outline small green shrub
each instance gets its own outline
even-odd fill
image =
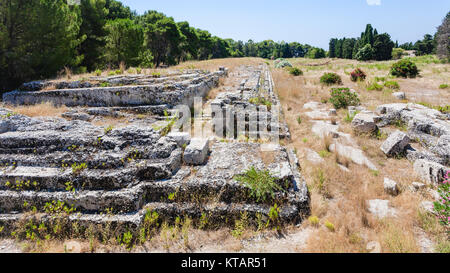
[[[161,77],[161,73],[157,72],[153,72],[152,75],[152,77],[156,78],[160,78]]]
[[[366,79],[366,75],[364,71],[363,72],[360,68],[356,68],[350,75],[351,81],[355,82],[358,81],[364,81]]]
[[[254,97],[249,99],[249,102],[256,105],[265,105],[270,112],[272,104],[269,100],[268,100],[261,96],[257,97]]]
[[[352,114],[349,112],[347,112],[346,117],[344,119],[345,122],[350,123],[351,123],[356,115],[357,115],[358,111],[353,112]]]
[[[138,67],[136,69],[136,73],[139,74],[141,74],[142,70],[142,68]]]
[[[288,67],[292,67],[292,64],[288,61],[282,58],[280,58],[276,60],[275,59],[274,64],[275,68],[281,68]]]
[[[439,89],[445,89],[449,88],[449,85],[447,84],[441,84],[439,87]]]
[[[340,76],[335,73],[326,73],[320,78],[320,82],[323,84],[328,85],[338,84],[342,84],[342,80]]]
[[[407,55],[404,49],[400,48],[394,48],[392,51],[392,59],[397,60],[397,59],[401,59],[403,56]]]
[[[335,227],[333,223],[332,223],[327,220],[325,223],[325,227],[330,231],[333,232],[335,231]]]
[[[319,218],[316,216],[310,216],[308,219],[309,223],[313,226],[317,227],[319,224]]]
[[[293,68],[289,68],[289,73],[294,76],[298,76],[303,75],[303,71],[301,70],[297,67],[291,67]]]
[[[250,196],[256,199],[257,202],[263,202],[267,201],[271,198],[273,199],[276,191],[280,191],[283,190],[281,186],[277,184],[277,179],[271,175],[271,173],[267,170],[257,170],[253,166],[242,175],[238,175],[234,179],[250,189]]]
[[[440,186],[439,184],[438,192],[440,196],[439,200],[436,202],[434,202],[434,210],[437,216],[440,223],[446,228],[450,228],[450,171],[447,171],[445,178],[446,179]]]
[[[367,90],[372,91],[376,90],[377,91],[382,91],[383,89],[383,85],[378,84],[377,82],[372,82],[374,83],[369,83],[367,87]]]
[[[415,63],[413,62],[409,59],[403,59],[393,64],[390,71],[391,75],[396,77],[411,78],[415,78],[419,73],[419,71]]]
[[[384,84],[384,86],[390,89],[396,90],[400,89],[400,87],[398,83],[399,82],[393,81],[386,81]]]
[[[359,105],[360,101],[356,92],[352,92],[349,88],[332,88],[331,94],[331,98],[328,100],[334,105],[335,109],[347,108],[349,106],[354,106]]]
[[[102,72],[100,69],[96,69],[98,70],[95,70],[95,75],[97,76],[101,76]]]

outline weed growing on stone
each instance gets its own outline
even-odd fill
[[[275,197],[275,192],[283,190],[281,186],[277,184],[276,178],[272,176],[268,170],[257,170],[253,166],[243,174],[235,177],[235,180],[239,182],[243,185],[250,189],[250,196],[256,199],[257,202],[265,202]]]

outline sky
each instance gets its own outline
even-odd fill
[[[218,0],[120,0],[126,5],[141,14],[148,10],[155,10],[174,18],[176,22],[183,21],[188,21],[191,26],[209,31],[213,35],[223,38],[246,41],[250,39],[258,42],[263,40],[270,39],[275,41],[298,42],[327,49],[330,38],[358,38],[368,22],[381,33],[388,32],[393,40],[401,44],[405,42],[415,42],[428,33],[433,35],[445,16],[450,10],[450,0]]]

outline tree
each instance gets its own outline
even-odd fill
[[[417,41],[414,47],[415,47],[415,54],[418,56],[429,54],[430,54],[434,51],[435,45],[435,41],[432,35],[428,34],[427,33],[424,37],[424,39],[422,40]]]
[[[79,48],[79,54],[83,57],[82,65],[91,71],[99,67],[102,62],[103,53],[103,49],[106,43],[106,35],[107,33],[105,29],[106,19],[108,11],[105,7],[106,3],[105,0],[81,0],[81,15],[83,19],[80,29],[79,37],[83,40]]]
[[[329,57],[331,58],[335,58],[336,56],[336,43],[337,39],[334,38],[330,40],[329,47]]]
[[[0,89],[4,91],[15,88],[24,81],[35,80],[52,76],[64,66],[76,66],[78,61],[75,49],[80,42],[76,37],[81,23],[79,6],[69,7],[65,0],[5,0],[0,2]]]
[[[122,62],[131,66],[136,66],[140,64],[140,55],[142,54],[144,37],[142,27],[129,19],[118,19],[110,21],[106,24],[106,29],[108,33],[106,38],[105,57],[108,62],[117,66]]]
[[[181,55],[181,49],[180,45],[184,42],[185,36],[180,31],[177,24],[175,22],[172,17],[167,17],[163,14],[155,11],[149,11],[144,14],[142,19],[144,30],[145,47],[151,51],[153,55],[156,68],[162,63],[170,65],[175,64]]]
[[[310,58],[315,59],[324,58],[326,57],[326,53],[324,49],[320,48],[313,48],[308,52],[307,57]]]
[[[342,58],[348,59],[352,59],[353,51],[353,49],[356,43],[356,39],[352,38],[350,39],[346,39],[343,41],[342,48]]]
[[[198,55],[199,42],[199,38],[195,29],[195,28],[190,27],[189,23],[187,22],[178,22],[177,24],[179,28],[182,35],[186,37],[186,38],[180,46],[181,48],[182,53],[180,57],[180,61],[183,61],[192,59],[196,59]]]
[[[123,5],[121,2],[113,0],[106,0],[105,7],[108,11],[108,13],[106,17],[107,20],[124,19],[133,19],[137,16],[135,12],[132,12],[130,8]]]
[[[372,60],[374,56],[374,51],[371,45],[369,44],[367,44],[359,50],[355,56],[357,60],[363,61]]]
[[[373,45],[373,49],[374,59],[379,61],[386,60],[390,60],[392,57],[392,51],[395,45],[393,41],[391,41],[390,35],[386,33],[385,33],[375,36],[375,37]]]
[[[448,12],[442,23],[438,28],[436,35],[436,52],[439,58],[443,59],[445,58],[450,59],[450,12]]]

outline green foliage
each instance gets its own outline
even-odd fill
[[[73,175],[74,174],[78,174],[83,171],[83,170],[87,168],[87,164],[86,163],[82,163],[78,164],[76,162],[71,165]]]
[[[105,51],[105,58],[108,63],[118,66],[122,62],[131,66],[138,66],[141,62],[141,53],[143,49],[143,28],[130,19],[119,19],[107,22],[105,27],[107,31]]]
[[[372,60],[374,57],[375,52],[373,48],[370,44],[366,44],[365,46],[358,50],[355,56],[355,59],[362,61]]]
[[[288,70],[290,74],[294,76],[298,76],[303,75],[303,71],[298,68],[299,67],[291,67],[293,68],[289,68],[289,70]]]
[[[330,103],[332,103],[336,109],[346,108],[349,106],[354,106],[359,105],[360,101],[356,92],[352,92],[349,88],[332,88],[331,93]]]
[[[419,73],[419,71],[415,63],[413,62],[409,59],[403,59],[393,64],[390,71],[391,75],[398,77],[408,78],[415,78]]]
[[[256,199],[257,202],[266,202],[275,197],[275,192],[283,190],[281,186],[277,184],[277,179],[271,175],[268,170],[257,170],[253,166],[242,175],[235,176],[235,180],[239,182],[243,185],[250,189],[250,196]]]
[[[310,50],[309,50],[307,54],[306,55],[307,58],[316,59],[324,58],[326,57],[326,53],[324,49],[320,48],[314,48]]]
[[[342,84],[342,80],[340,76],[335,73],[326,73],[320,78],[320,82],[323,84],[330,85],[338,84]]]
[[[316,216],[310,216],[308,219],[309,223],[313,226],[317,227],[319,224],[319,218]]]
[[[394,60],[401,59],[404,55],[405,57],[406,53],[404,49],[402,48],[394,48],[392,51],[392,59],[396,59]]]
[[[437,32],[435,36],[436,42],[436,53],[439,58],[445,61],[445,60],[450,61],[450,41],[449,37],[450,29],[450,12],[448,12],[442,23],[438,28]]]
[[[400,86],[397,81],[386,81],[384,84],[384,86],[390,89],[396,90],[400,89]]]
[[[325,226],[329,231],[333,232],[335,231],[335,227],[333,223],[332,223],[327,220],[324,225],[325,225]]]
[[[350,123],[351,123],[356,115],[357,115],[358,111],[354,111],[352,114],[349,112],[347,112],[346,117],[344,119],[345,122]]]
[[[361,70],[363,69],[357,68],[353,71],[352,71],[350,75],[351,81],[355,82],[358,81],[364,81],[366,79],[366,75],[364,71]]]
[[[257,97],[254,97],[249,99],[249,103],[257,105],[265,105],[269,111],[270,111],[272,104],[270,101],[261,96]]]
[[[376,90],[377,91],[382,91],[384,87],[376,82],[371,82],[373,83],[369,83],[367,87],[367,90],[372,91]]]
[[[275,59],[274,64],[275,68],[281,68],[288,67],[292,67],[292,64],[288,61],[281,58],[276,60]]]
[[[65,0],[31,0],[27,1],[9,0],[0,2],[0,90],[5,91],[16,87],[26,81],[53,76],[65,66],[73,66],[79,63],[76,50],[82,39],[77,38],[81,23],[80,8],[72,8],[68,6]]]
[[[450,230],[450,171],[447,171],[446,175],[445,176],[445,181],[441,184],[439,185],[438,192],[440,197],[438,201],[434,202],[434,210],[437,216],[440,223],[448,230]]]
[[[441,84],[439,87],[439,89],[445,89],[449,88],[449,85],[447,84]]]
[[[104,134],[106,135],[110,133],[114,128],[114,126],[110,125],[108,127],[104,128]]]

